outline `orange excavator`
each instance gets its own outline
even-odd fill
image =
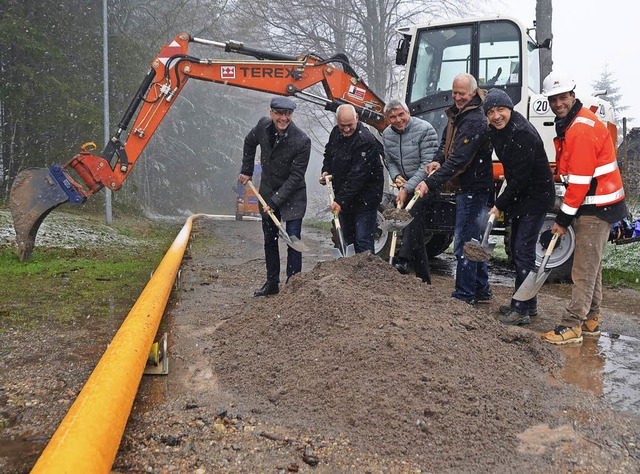
[[[292,96],[323,106],[326,110],[335,111],[340,104],[349,103],[354,105],[362,121],[382,131],[386,125],[383,113],[384,103],[365,83],[351,67],[346,56],[339,54],[327,59],[311,54],[299,57],[245,47],[243,43],[231,41],[223,43],[194,37],[182,32],[169,44],[163,47],[151,66],[119,124],[116,132],[106,145],[101,156],[93,153],[95,146],[83,145],[80,152],[64,165],[54,164],[48,168],[27,169],[19,173],[12,186],[9,200],[21,262],[31,256],[39,227],[50,212],[65,202],[79,204],[104,187],[114,191],[119,190],[142,152],[189,79],[201,80],[280,95]],[[256,58],[251,60],[217,59],[200,59],[188,54],[189,43],[196,43],[224,49],[228,53],[235,53]],[[308,91],[313,85],[322,85],[324,96]],[[135,116],[134,123],[126,138],[122,136]],[[74,179],[70,173],[71,169],[78,176]]]

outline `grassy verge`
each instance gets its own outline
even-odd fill
[[[32,328],[44,321],[62,324],[69,324],[80,318],[99,318],[127,312],[146,284],[149,278],[180,229],[180,224],[159,224],[136,217],[124,217],[117,220],[109,230],[110,241],[102,244],[93,240],[87,245],[76,245],[72,248],[45,246],[37,246],[32,256],[25,262],[19,262],[16,247],[0,246],[0,280],[3,286],[0,301],[0,332],[12,327]],[[83,216],[84,230],[89,235],[99,235],[104,232],[101,217]]]

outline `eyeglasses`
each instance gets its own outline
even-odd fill
[[[271,109],[271,112],[277,115],[282,116],[291,116],[293,112],[292,110],[286,109]]]

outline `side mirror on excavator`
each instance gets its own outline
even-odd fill
[[[399,41],[398,45],[396,49],[396,57],[395,61],[396,65],[406,65],[408,59],[409,51],[411,40],[405,37]]]

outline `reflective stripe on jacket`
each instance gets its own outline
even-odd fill
[[[563,140],[556,137],[554,141],[556,152],[556,161],[558,165],[558,171],[567,187],[558,220],[561,225],[577,215],[581,207],[588,206],[595,206],[595,210],[591,214],[598,214],[598,208],[610,205],[623,200],[625,196],[621,177],[616,160],[616,152],[607,127],[590,111],[583,106],[567,129]]]

